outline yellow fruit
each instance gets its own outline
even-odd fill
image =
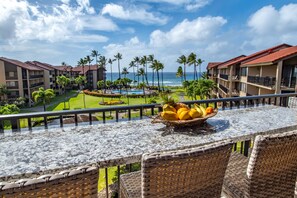
[[[179,114],[178,118],[181,120],[186,120],[191,119],[191,116],[189,114],[190,111],[188,109],[187,111],[183,111]]]
[[[194,108],[192,108],[189,113],[189,115],[193,118],[198,118],[202,116],[203,115]]]
[[[178,117],[176,113],[171,111],[164,111],[161,113],[161,117],[166,120],[178,120]]]
[[[163,107],[163,111],[171,111],[176,113],[176,109],[172,106],[168,104],[165,104]]]
[[[189,110],[190,109],[186,104],[182,103],[176,103],[175,106],[174,106],[177,111],[182,108],[185,108]]]
[[[190,111],[186,108],[180,108],[179,110],[178,108],[177,115],[179,116],[182,112],[186,111]]]
[[[202,106],[200,105],[199,107],[203,114],[202,113],[202,117],[205,117],[207,114],[206,109]]]

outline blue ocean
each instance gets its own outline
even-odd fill
[[[182,85],[181,80],[181,78],[176,77],[176,72],[163,72],[163,80],[164,86],[180,86]],[[193,72],[187,72],[186,77],[187,80],[193,80],[194,74]],[[152,72],[148,72],[148,81],[151,86],[152,84]],[[117,79],[118,79],[119,76],[118,73],[113,73],[112,75],[112,79],[113,81]],[[126,77],[131,79],[134,80],[134,76],[132,72],[127,75],[126,76]],[[111,80],[111,73],[107,72],[106,75],[107,80]],[[154,85],[157,85],[157,77],[155,72],[154,79]],[[142,76],[139,76],[139,81],[142,82]],[[138,81],[138,76],[135,76],[135,80]],[[161,72],[160,74],[160,84],[161,82]],[[122,79],[125,76],[121,74]],[[198,74],[200,77],[199,73]]]

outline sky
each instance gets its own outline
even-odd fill
[[[202,67],[204,71],[208,62],[224,61],[242,54],[248,54],[283,43],[297,45],[297,1],[277,0],[149,0],[114,0],[110,1],[104,0],[0,0],[0,56],[15,59],[22,61],[34,60],[60,66],[62,62],[75,66],[79,59],[91,54],[91,50],[96,50],[107,58],[113,58],[117,52],[122,53],[121,67],[128,67],[135,56],[140,56],[154,54],[155,58],[164,63],[165,71],[176,72],[179,65],[176,61],[180,55],[188,55],[193,52],[204,61]],[[113,63],[113,68],[116,69],[117,65]]]

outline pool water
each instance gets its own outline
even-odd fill
[[[128,90],[128,94],[130,95],[137,94],[143,94],[143,90],[139,89],[130,89],[132,90]],[[126,95],[127,94],[127,90],[123,89],[121,92],[122,94]],[[112,90],[112,93],[120,93],[120,91],[121,90]]]

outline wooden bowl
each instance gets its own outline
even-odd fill
[[[216,108],[213,113],[209,114],[202,118],[196,118],[189,120],[166,120],[161,117],[161,113],[159,113],[154,119],[153,117],[152,123],[162,123],[167,126],[176,127],[186,127],[195,126],[199,126],[203,125],[204,122],[209,118],[213,117],[217,114],[218,110]]]

